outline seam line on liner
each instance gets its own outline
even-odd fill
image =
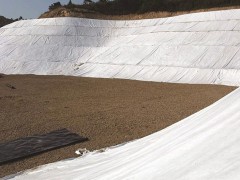
[[[239,69],[227,68],[229,69],[224,68],[226,69],[220,68],[210,68],[198,67],[184,66],[186,67],[182,66],[176,66],[170,65],[172,66],[162,65],[143,65],[127,64],[116,64],[110,63],[112,64],[106,63],[94,63],[88,62],[83,64],[89,64],[102,65],[106,65],[121,66],[132,66],[137,67],[135,66],[142,67],[156,67],[171,68],[175,68],[190,69],[197,69],[212,70],[235,70],[240,71]]]
[[[106,38],[111,37],[115,38],[122,37],[139,36],[144,35],[148,35],[162,33],[203,33],[226,32],[240,32],[240,30],[213,30],[199,31],[196,30],[192,31],[161,31],[151,32],[135,34],[125,35],[78,35],[80,34],[73,35],[69,35],[61,34],[57,35],[53,34],[32,34],[12,35],[8,35],[0,34],[0,37],[5,37],[9,36],[10,37],[15,36],[15,37],[32,36],[46,36],[59,37],[57,36],[64,37],[95,37]]]
[[[164,19],[167,20],[164,22],[159,22],[159,24],[154,23],[154,25],[138,26],[103,26],[91,26],[91,24],[87,24],[90,26],[71,25],[59,25],[55,24],[51,25],[43,25],[45,24],[38,25],[41,23],[34,25],[30,25],[33,26],[60,26],[60,27],[62,26],[67,27],[65,26],[74,27],[78,27],[95,28],[117,28],[115,29],[124,28],[128,29],[130,28],[134,28],[149,27],[153,27],[165,25],[174,24],[183,24],[187,23],[206,22],[221,22],[226,21],[224,22],[235,21],[239,21],[240,19],[230,19],[218,20],[214,19],[214,20],[190,21],[185,21],[175,22],[165,23],[168,20],[172,20],[168,18],[173,18],[174,16],[172,17],[160,18],[156,18],[156,21],[160,21]],[[148,19],[144,19],[144,20],[133,20],[133,22],[130,21],[132,20],[123,20],[122,22],[125,22],[134,23],[134,21],[142,21],[144,23],[143,21],[145,20],[150,20]],[[28,26],[22,26],[18,27],[10,27],[11,28],[19,28],[30,27]],[[81,18],[76,18],[76,20],[78,19],[78,21],[85,20],[87,20],[85,19]],[[2,29],[6,29],[9,28],[9,27],[2,27]],[[21,20],[24,21],[32,21],[30,20]],[[103,20],[107,22],[111,20]],[[185,16],[187,15],[189,14],[185,14]],[[41,19],[36,19],[39,20]],[[19,22],[14,22],[17,23]],[[6,26],[8,26],[7,24]]]

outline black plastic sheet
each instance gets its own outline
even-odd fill
[[[5,163],[14,161],[31,156],[51,150],[74,144],[81,142],[87,141],[88,139],[84,137],[77,135],[79,134],[72,133],[66,129],[63,129],[55,131],[43,135],[39,135],[28,137],[18,139],[8,142],[0,144],[0,165]]]

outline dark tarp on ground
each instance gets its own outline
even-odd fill
[[[43,135],[39,135],[28,137],[18,139],[8,142],[0,144],[0,165],[9,162],[21,159],[30,156],[44,152],[55,149],[65,146],[70,145],[88,140],[87,138],[79,136],[78,134],[72,133],[66,129],[63,129],[55,131]]]

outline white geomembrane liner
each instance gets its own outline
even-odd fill
[[[11,74],[69,75],[87,77],[117,78],[150,81],[199,84],[207,84],[240,85],[240,10],[221,11],[198,13],[166,18],[129,21],[98,20],[75,18],[57,18],[19,21],[0,28],[0,73]],[[151,135],[124,145],[110,148],[101,153],[94,152],[88,153],[82,157],[71,160],[62,161],[43,166],[36,169],[27,171],[13,178],[18,179],[104,179],[125,179],[198,180],[240,180],[240,124],[240,88],[212,105],[197,113],[165,129]]]
[[[70,75],[87,77],[110,78],[120,78],[149,81],[183,83],[200,84],[209,84],[240,85],[240,10],[228,10],[222,11],[199,13],[183,15],[174,17],[144,20],[119,21],[109,20],[99,20],[76,18],[58,18],[27,20],[19,21],[0,28],[0,73],[11,74],[65,75]]]

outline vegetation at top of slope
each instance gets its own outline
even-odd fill
[[[0,27],[2,27],[13,22],[15,21],[12,19],[8,19],[3,16],[0,16]]]
[[[21,20],[24,18],[20,17],[16,19],[9,19],[3,16],[0,16],[0,27],[2,27],[8,24],[12,23],[16,21]]]
[[[194,12],[212,10],[227,9],[236,8],[240,8],[240,0],[100,0],[97,2],[90,0],[84,0],[84,4],[73,4],[71,0],[67,5],[61,5],[60,1],[49,6],[49,11],[40,16],[40,18],[57,17],[79,17],[111,19],[119,19],[116,17],[122,17],[126,16],[126,19],[130,18],[131,19],[145,18],[164,17],[174,15],[182,14],[190,12]]]
[[[117,15],[132,13],[143,13],[157,11],[165,11],[172,12],[185,11],[189,11],[201,9],[218,8],[223,7],[234,6],[238,6],[240,5],[240,1],[238,0],[113,0],[115,1],[110,1],[106,3],[93,3],[91,4],[95,11],[98,11],[102,13],[111,14],[119,14]]]

